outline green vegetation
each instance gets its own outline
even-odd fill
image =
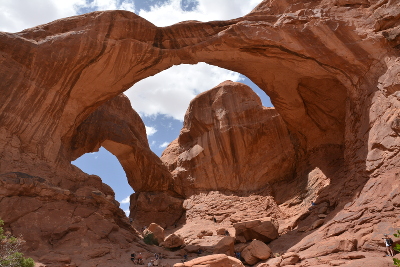
[[[157,240],[152,232],[148,231],[144,236],[143,240],[146,244],[151,245],[156,245],[158,246],[159,244]]]
[[[400,266],[400,260],[396,259],[397,258],[393,258],[394,265],[396,266]],[[400,252],[400,244],[396,244],[393,249],[398,252]],[[398,238],[400,237],[400,230],[398,230],[396,231],[398,232],[393,235]]]
[[[8,232],[4,232],[3,227],[4,223],[0,218],[0,267],[33,267],[34,263],[33,259],[29,258],[24,258],[22,253],[19,252],[20,248],[24,241],[21,237],[14,237]]]

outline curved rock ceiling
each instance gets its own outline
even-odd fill
[[[130,12],[120,11],[96,12],[57,21],[14,34],[1,32],[2,69],[1,76],[3,92],[0,121],[8,136],[16,133],[23,150],[38,155],[50,162],[61,161],[65,158],[71,159],[71,139],[74,131],[87,116],[107,100],[119,94],[136,82],[176,64],[205,62],[239,72],[247,76],[271,97],[272,102],[286,123],[297,143],[305,152],[326,144],[343,145],[346,106],[357,106],[364,93],[376,91],[377,80],[387,69],[381,55],[393,56],[397,53],[376,25],[379,21],[374,18],[380,9],[353,9],[337,6],[327,10],[306,8],[307,2],[291,6],[291,13],[280,14],[281,6],[272,1],[265,1],[248,16],[234,20],[203,23],[194,21],[182,23],[163,28],[159,28]],[[359,124],[359,119],[352,124]]]

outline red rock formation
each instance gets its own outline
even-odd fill
[[[154,191],[152,192],[137,192],[131,195],[130,200],[130,216],[134,221],[134,225],[139,229],[150,224],[150,223],[155,222],[165,228],[176,225],[183,215],[184,210],[182,205],[184,200],[176,194],[171,194],[171,192],[164,192]]]
[[[270,242],[278,237],[278,229],[279,227],[276,222],[273,221],[272,218],[264,218],[260,220],[247,221],[234,224],[233,226],[235,229],[235,235],[238,240],[242,238],[244,239],[244,243],[255,239],[261,241],[266,242]]]
[[[265,260],[269,258],[272,253],[272,252],[268,246],[264,243],[258,240],[253,240],[249,245],[245,247],[241,254],[244,259],[248,264],[253,265],[260,261],[261,260]]]
[[[314,266],[331,261],[333,252],[350,264],[385,266],[391,263],[389,259],[381,259],[376,252],[370,252],[365,259],[353,259],[353,250],[382,251],[381,235],[399,228],[397,214],[400,206],[399,175],[397,170],[400,164],[398,127],[399,107],[398,91],[399,86],[400,8],[398,1],[359,0],[333,1],[289,0],[285,1],[265,0],[249,15],[234,20],[204,23],[191,21],[159,29],[131,12],[117,11],[97,12],[60,20],[16,33],[0,33],[0,172],[2,178],[0,215],[15,233],[29,236],[32,241],[27,251],[36,258],[45,250],[50,251],[42,260],[65,262],[80,262],[79,266],[91,266],[109,259],[122,258],[120,243],[127,244],[131,240],[123,240],[121,227],[132,235],[133,231],[123,223],[123,215],[104,191],[108,191],[100,182],[94,182],[70,164],[76,148],[71,145],[77,129],[93,111],[140,80],[175,64],[205,62],[239,72],[247,76],[268,94],[287,127],[296,154],[296,177],[272,184],[272,193],[280,208],[282,225],[294,222],[294,227],[318,220],[320,209],[308,210],[311,200],[325,208],[323,225],[309,232],[302,232],[288,227],[282,236],[270,244],[272,252],[297,252],[302,263]],[[63,235],[77,229],[46,223],[45,219],[55,217],[84,209],[84,214],[65,218],[69,226],[78,223],[80,241],[74,236]],[[142,176],[143,191],[149,190],[143,185],[153,185],[158,177]],[[7,208],[12,206],[25,207],[15,219]],[[44,227],[26,230],[31,219]],[[85,245],[91,248],[75,254],[70,249]],[[157,186],[170,188],[170,182],[163,179]],[[43,207],[43,216],[35,216],[36,207]],[[95,210],[89,216],[85,209],[93,206]],[[316,176],[324,180],[313,185]],[[99,243],[105,244],[95,248],[90,246]],[[54,212],[65,204],[65,210]],[[44,240],[50,240],[50,244],[43,245]]]
[[[192,100],[186,113],[183,128],[177,140],[173,141],[164,152],[161,159],[167,165],[173,176],[175,183],[175,190],[181,194],[189,195],[198,191],[225,190],[238,192],[254,191],[264,187],[273,180],[279,180],[293,176],[295,161],[295,153],[285,124],[274,108],[266,108],[261,105],[261,101],[251,88],[243,84],[227,81],[199,95]]]
[[[123,211],[119,208],[119,204],[114,198],[114,193],[111,188],[101,182],[99,177],[86,175],[87,183],[75,192],[55,186],[40,177],[35,177],[25,173],[13,172],[0,174],[0,216],[5,222],[6,229],[23,236],[27,243],[26,253],[36,260],[49,266],[58,266],[62,263],[78,266],[91,266],[104,263],[107,259],[114,259],[120,257],[128,259],[127,249],[132,248],[132,242],[138,239]]]
[[[192,267],[199,266],[220,267],[243,267],[244,265],[238,259],[222,254],[218,254],[214,255],[211,255],[202,257],[180,264],[179,263],[174,265],[174,267]]]
[[[146,134],[145,126],[138,114],[132,109],[128,98],[123,95],[119,95],[102,105],[77,127],[74,134],[71,142],[72,154],[72,161],[86,153],[97,151],[102,146],[115,155],[118,159],[124,169],[128,179],[128,182],[135,191],[164,191],[168,190],[168,185],[172,182],[170,174],[160,160],[150,149]],[[143,177],[157,177],[157,179],[143,179]]]

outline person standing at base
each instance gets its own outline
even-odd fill
[[[131,256],[131,261],[134,263],[136,263],[135,258],[135,253],[132,253]]]
[[[384,240],[386,248],[387,254],[387,256],[389,256],[393,257],[395,254],[393,248],[393,243],[394,243],[392,239],[386,234],[384,234],[384,237],[382,239]]]

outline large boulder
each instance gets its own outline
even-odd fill
[[[155,223],[151,223],[148,228],[145,229],[143,234],[146,235],[152,233],[159,244],[163,242],[165,237],[164,234],[164,228]]]
[[[235,241],[235,237],[225,236],[215,245],[213,253],[216,254],[225,254],[229,256],[234,256],[235,254],[234,245]]]
[[[278,228],[277,222],[268,217],[263,219],[244,222],[237,223],[233,225],[236,231],[236,240],[243,240],[250,241],[256,239],[265,242],[270,242],[278,237]]]
[[[282,255],[282,260],[280,264],[280,266],[293,265],[294,265],[300,261],[300,256],[296,253],[284,253],[286,254]]]
[[[271,256],[272,252],[270,248],[264,243],[258,240],[254,240],[246,247],[245,247],[241,253],[241,255],[246,262],[251,265],[255,264],[261,260],[265,260],[267,259]]]
[[[166,248],[178,248],[184,245],[184,240],[182,236],[175,234],[169,234],[160,245]]]
[[[235,258],[228,256],[224,254],[213,254],[215,255],[211,255],[197,258],[187,262],[183,263],[178,263],[173,266],[175,267],[228,267],[244,267],[244,266],[241,261]]]

